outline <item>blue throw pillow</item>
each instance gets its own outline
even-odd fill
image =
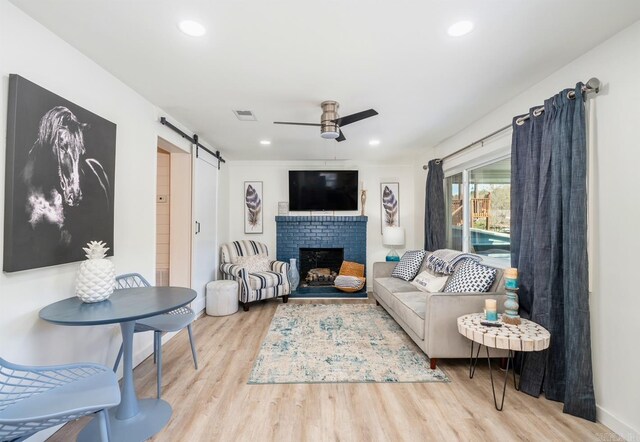
[[[404,253],[404,254],[394,269],[391,276],[408,281],[413,280],[418,272],[427,253],[425,250],[412,250]]]
[[[449,293],[460,293],[487,292],[494,282],[497,273],[497,269],[480,264],[472,259],[465,259],[458,266],[444,288],[444,292]]]

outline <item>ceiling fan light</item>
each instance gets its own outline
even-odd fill
[[[321,137],[325,139],[335,139],[339,137],[339,132],[337,131],[325,131],[321,133]]]

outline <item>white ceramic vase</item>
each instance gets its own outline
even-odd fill
[[[93,241],[88,243],[88,247],[82,249],[86,252],[87,260],[81,263],[76,280],[76,294],[83,302],[90,303],[99,302],[108,299],[115,289],[115,271],[114,264],[109,260],[105,258],[107,249],[104,243]]]
[[[297,268],[296,261],[298,261],[294,258],[290,258],[290,266],[288,274],[291,292],[295,291],[297,288],[299,284],[300,280],[300,276]]]

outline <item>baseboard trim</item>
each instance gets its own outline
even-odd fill
[[[640,432],[632,428],[632,427],[621,421],[612,414],[600,406],[596,404],[596,420],[607,427],[625,440],[628,441],[640,441]]]
[[[191,307],[193,311],[197,314],[204,310],[205,310],[206,304],[206,300],[203,298],[197,298],[191,303]]]

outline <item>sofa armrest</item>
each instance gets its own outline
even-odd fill
[[[457,323],[457,318],[466,314],[482,312],[484,308],[484,300],[489,299],[496,299],[498,303],[498,311],[503,310],[503,305],[507,295],[503,292],[440,293],[427,293],[425,327],[425,342],[428,356],[438,358],[452,358],[469,357],[469,341],[458,332]]]
[[[398,262],[373,262],[373,278],[386,277],[390,277],[397,263]]]
[[[283,274],[288,274],[289,268],[290,267],[289,263],[281,261],[271,261],[270,263],[270,267],[271,271],[272,271]]]

